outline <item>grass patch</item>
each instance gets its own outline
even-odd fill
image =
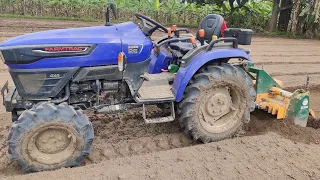
[[[267,31],[263,32],[257,33],[258,35],[270,37],[280,37],[294,39],[311,39],[306,36],[302,34],[293,34],[288,32],[276,31],[269,33],[271,32],[265,32]]]

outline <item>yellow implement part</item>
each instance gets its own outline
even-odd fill
[[[288,107],[290,103],[291,97],[293,93],[286,91],[276,87],[272,87],[269,92],[270,93],[257,94],[256,101],[258,108],[264,110],[273,115],[277,115],[277,119],[284,119],[286,116]],[[309,113],[314,119],[317,119],[316,116],[315,112],[311,109],[310,108]],[[301,94],[299,94],[295,97],[300,97]],[[305,93],[309,94],[309,91]]]
[[[282,119],[285,117],[286,113],[286,111],[290,102],[290,99],[288,98],[283,97],[279,95],[270,93],[265,93],[261,94],[258,94],[256,98],[256,104],[258,105],[258,109],[262,109],[274,115],[277,115],[277,119]]]
[[[308,110],[310,111],[310,115],[315,119],[317,119],[315,113],[312,109]]]
[[[292,97],[293,93],[286,91],[276,87],[272,87],[270,90],[271,95],[272,94],[279,95],[283,97],[291,99],[290,98]]]

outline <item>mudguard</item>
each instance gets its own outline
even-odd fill
[[[189,81],[196,72],[205,64],[210,61],[218,61],[218,59],[227,58],[229,59],[234,58],[239,58],[244,59],[250,62],[252,62],[251,58],[244,51],[240,49],[217,49],[215,50],[201,53],[201,54],[193,58],[189,64],[185,67],[180,68],[176,75],[176,77],[173,84],[173,93],[175,94],[176,98],[176,102],[180,102],[182,99],[183,94],[187,85]]]

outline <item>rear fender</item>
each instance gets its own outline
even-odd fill
[[[240,49],[218,49],[208,52],[204,52],[197,56],[192,59],[189,64],[185,67],[181,67],[177,73],[173,85],[173,93],[175,94],[176,98],[176,102],[180,102],[182,99],[183,94],[188,83],[195,73],[204,65],[209,62],[218,62],[220,58],[221,59],[224,59],[239,58],[252,62],[251,58],[244,51]]]

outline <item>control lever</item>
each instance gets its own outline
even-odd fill
[[[204,39],[205,33],[204,29],[200,29],[199,31],[199,35],[201,44],[202,47],[204,44]]]
[[[196,41],[195,37],[191,37],[190,40],[193,46],[193,48],[196,48],[197,47],[196,42]]]
[[[168,34],[168,38],[170,38],[172,34],[171,28],[167,28]]]
[[[177,26],[175,25],[173,25],[172,28],[174,32],[175,36],[179,38],[179,31],[177,31]]]

